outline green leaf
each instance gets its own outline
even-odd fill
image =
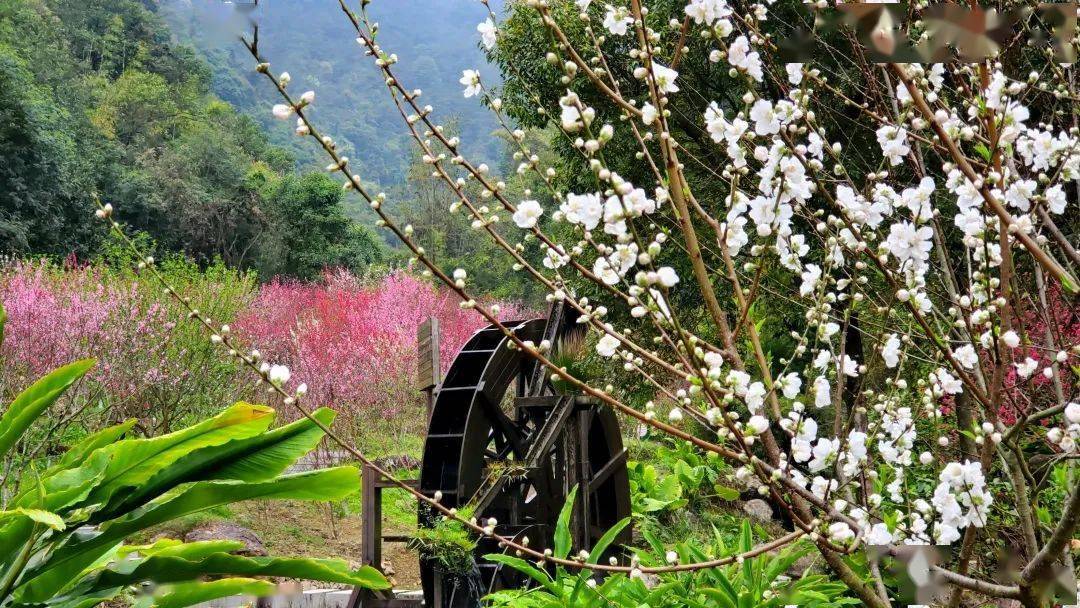
[[[786,552],[782,553],[769,561],[764,573],[764,584],[770,584],[780,575],[787,571],[794,563],[804,556],[810,553],[812,549],[804,548],[799,550]]]
[[[68,450],[54,466],[46,470],[42,477],[47,477],[60,471],[80,465],[94,452],[103,447],[111,445],[119,441],[137,423],[137,419],[130,419],[120,424],[108,427],[85,437],[77,444]]]
[[[739,596],[737,592],[726,575],[720,570],[716,570],[716,576],[721,588],[725,593],[733,604],[737,605],[739,601]]]
[[[60,367],[37,381],[14,399],[0,419],[0,458],[4,457],[36,419],[50,406],[75,382],[84,376],[95,363],[93,359],[86,359]]]
[[[121,517],[104,523],[98,530],[78,530],[24,578],[27,582],[20,588],[18,600],[26,602],[43,601],[68,585],[76,575],[113,547],[132,534],[174,519],[220,505],[253,499],[340,500],[357,491],[359,486],[359,472],[354,466],[328,469],[284,476],[267,482],[251,483],[228,481],[214,481],[200,482],[169,494]]]
[[[231,479],[252,482],[264,481],[278,476],[301,457],[315,448],[325,435],[322,429],[314,420],[303,418],[292,423],[258,435],[234,440],[193,451],[160,471],[147,482],[125,496],[122,500],[108,511],[113,514],[122,513],[141,504],[182,483],[216,479]],[[312,413],[317,422],[329,427],[336,414],[326,407]]]
[[[589,564],[597,564],[605,552],[608,548],[631,522],[631,518],[625,518],[617,523],[605,532],[605,533],[596,543],[591,550],[587,562]]]
[[[7,318],[6,310],[3,306],[2,302],[0,302],[0,345],[2,345]]]
[[[726,591],[714,588],[699,588],[698,591],[705,595],[722,608],[736,608],[736,605]]]
[[[276,591],[276,585],[270,582],[247,578],[229,578],[208,582],[194,582],[171,585],[159,591],[152,600],[151,605],[160,608],[182,608],[219,598],[237,595],[247,595],[259,597],[270,595]]]
[[[105,476],[109,458],[108,454],[95,452],[77,468],[62,469],[42,480],[45,491],[42,501],[44,508],[61,513],[72,505],[83,501]],[[19,496],[17,503],[21,506],[28,507],[37,498],[28,491]]]
[[[166,435],[145,439],[128,439],[103,448],[111,457],[104,481],[86,498],[86,503],[108,504],[110,499],[123,489],[143,487],[162,470],[174,465],[184,457],[199,449],[220,445],[233,440],[253,437],[265,432],[274,419],[274,409],[240,402],[214,417],[198,424]],[[96,521],[116,511],[115,507],[103,510]],[[122,498],[128,505],[128,495]]]
[[[572,540],[569,527],[572,513],[576,499],[578,488],[576,485],[570,492],[563,506],[557,521],[554,540],[554,555],[558,558],[564,559],[568,556],[571,549]]]
[[[54,530],[62,531],[66,527],[63,519],[55,513],[40,509],[18,508],[11,510],[0,511],[0,521],[7,518],[20,517],[24,517],[40,524],[45,525]]]
[[[975,150],[983,160],[989,162],[991,157],[991,153],[989,149],[985,144],[979,143],[974,146]]]
[[[159,539],[152,544],[148,545],[123,545],[118,552],[118,557],[123,558],[133,554],[137,554],[142,557],[158,556],[179,557],[189,561],[202,559],[216,553],[230,553],[242,550],[246,547],[242,541],[217,540],[185,542],[173,539]]]
[[[193,559],[186,559],[177,555],[159,554],[144,558],[130,558],[113,567],[101,571],[87,583],[87,590],[105,589],[120,586],[128,586],[144,582],[164,583],[176,583],[199,579],[205,576],[236,576],[251,577],[258,576],[294,578],[346,585],[378,590],[390,588],[390,584],[379,571],[367,565],[352,571],[344,560],[328,559],[258,557],[245,557],[223,552],[216,552]],[[200,552],[207,547],[195,547]]]
[[[715,485],[714,489],[718,497],[724,500],[729,501],[737,500],[740,496],[740,492],[736,489],[721,485]]]
[[[553,582],[547,573],[535,567],[531,564],[523,559],[500,553],[495,554],[487,554],[483,558],[489,561],[506,565],[523,574],[530,577],[550,592],[561,597],[561,590]]]
[[[121,588],[114,588],[93,593],[74,595],[65,595],[50,599],[47,603],[28,604],[16,602],[11,604],[11,608],[92,608],[108,602],[114,599],[125,590]]]

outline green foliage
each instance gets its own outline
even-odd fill
[[[844,587],[841,583],[829,582],[825,576],[806,573],[794,579],[787,573],[794,563],[814,550],[809,546],[795,546],[732,563],[726,566],[681,572],[661,572],[646,584],[645,578],[621,573],[602,573],[587,569],[571,570],[560,567],[543,569],[520,558],[502,554],[486,555],[486,559],[500,563],[519,572],[531,581],[527,588],[495,592],[487,598],[492,605],[537,608],[621,608],[710,608],[779,607],[793,604],[801,606],[835,606],[859,603],[853,598],[843,597]],[[675,551],[680,563],[700,562],[747,552],[753,548],[754,540],[749,523],[743,521],[737,543],[729,547],[718,533],[707,543],[687,542],[668,547],[646,531],[647,548],[636,551],[639,563],[645,567],[666,565],[668,551]],[[591,550],[587,563],[595,564],[630,520],[624,520],[609,530]],[[560,519],[555,534],[557,548],[561,538],[569,538],[568,517]],[[562,510],[567,515],[573,503],[573,493]]]
[[[240,403],[199,424],[158,438],[124,438],[133,425],[130,421],[88,436],[45,471],[23,469],[17,491],[9,497],[0,517],[0,606],[87,608],[151,585],[152,593],[137,602],[178,607],[240,592],[264,595],[274,592],[275,585],[249,578],[256,575],[298,577],[376,589],[389,586],[381,574],[369,567],[352,570],[341,560],[246,558],[232,554],[243,547],[238,543],[213,541],[192,543],[164,540],[145,546],[124,546],[125,539],[171,520],[237,501],[256,499],[329,500],[345,498],[358,489],[358,471],[351,466],[287,475],[281,472],[316,446],[324,434],[320,426],[308,418],[270,430],[275,416],[271,408]],[[0,456],[23,437],[32,422],[90,369],[93,361],[84,361],[57,369],[22,393],[7,408],[0,422]],[[321,424],[329,424],[334,416],[328,409],[313,414]],[[222,578],[204,583],[207,576]]]
[[[708,506],[710,499],[729,501],[738,498],[738,492],[722,483],[729,468],[722,460],[702,454],[686,441],[674,441],[663,444],[648,443],[644,446],[650,457],[649,462],[630,462],[629,467],[632,505],[635,516],[657,516],[670,513],[688,506],[695,511],[700,511]]]
[[[687,502],[683,497],[683,489],[678,477],[671,475],[661,476],[655,467],[649,464],[641,462],[635,462],[628,465],[633,514],[641,516],[684,507]]]
[[[473,535],[458,520],[440,517],[433,527],[419,527],[409,542],[409,547],[419,553],[423,558],[435,561],[439,567],[449,573],[464,574],[469,572],[473,569],[476,541]],[[468,519],[472,515],[465,509],[459,511],[459,516]]]
[[[275,227],[267,250],[275,252],[267,258],[266,274],[292,276],[304,279],[316,278],[326,267],[342,267],[360,269],[385,259],[383,246],[369,230],[352,222],[345,214],[342,205],[342,187],[323,173],[310,173],[298,178],[288,175],[263,187]]]
[[[264,276],[290,272],[294,267],[306,277],[328,264],[345,264],[355,271],[382,257],[377,238],[348,222],[339,197],[313,197],[304,188],[274,187],[295,167],[287,151],[271,145],[256,123],[210,93],[210,71],[191,49],[176,45],[164,21],[157,15],[158,4],[134,1],[86,2],[79,0],[0,0],[0,159],[0,251],[6,253],[94,256],[105,232],[92,219],[94,192],[117,208],[116,218],[131,231],[146,233],[163,251],[181,251],[203,266],[219,259],[229,266],[257,270]],[[312,217],[328,216],[327,224],[310,227]],[[310,186],[310,176],[298,180]]]

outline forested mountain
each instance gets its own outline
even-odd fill
[[[355,34],[336,0],[263,0],[254,11],[237,19],[236,4],[201,0],[163,0],[162,11],[179,41],[192,44],[211,63],[213,92],[265,126],[271,141],[292,151],[302,167],[322,167],[326,162],[310,143],[291,136],[291,129],[273,121],[268,108],[278,100],[253,69],[253,61],[236,38],[250,17],[260,26],[260,50],[271,63],[273,72],[288,71],[293,78],[292,90],[316,89],[319,102],[313,106],[313,117],[327,127],[365,178],[388,188],[403,182],[413,151],[399,115],[390,100],[378,72],[355,42]],[[502,144],[489,134],[498,127],[492,115],[474,98],[465,100],[458,80],[463,69],[479,68],[486,82],[497,82],[498,71],[488,65],[478,45],[476,26],[487,14],[478,0],[375,0],[367,9],[379,25],[379,41],[386,51],[399,55],[398,77],[410,87],[423,87],[423,101],[434,106],[442,121],[456,120],[466,154],[491,162],[499,156]],[[491,2],[497,12],[502,2]]]
[[[211,91],[211,68],[192,49],[176,43],[153,0],[0,0],[0,253],[94,256],[105,230],[92,222],[94,193],[117,208],[117,220],[152,239],[161,251],[181,251],[198,261],[220,258],[230,265],[259,270],[262,275],[316,276],[327,264],[358,268],[383,257],[383,246],[371,232],[350,220],[344,212],[341,188],[325,174],[297,175],[291,152],[270,143],[256,121],[236,111]]]

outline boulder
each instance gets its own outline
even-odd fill
[[[224,521],[216,521],[198,525],[187,532],[184,536],[184,542],[213,541],[219,541],[224,540],[242,542],[245,548],[235,553],[245,556],[264,556],[268,555],[264,545],[255,533],[251,530],[233,523]]]
[[[744,511],[753,519],[763,522],[767,522],[773,520],[773,513],[772,508],[766,500],[758,499],[752,499],[745,502],[742,507]]]

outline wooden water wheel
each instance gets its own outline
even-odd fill
[[[531,547],[541,550],[550,544],[557,517],[571,488],[579,486],[572,524],[575,551],[588,548],[613,525],[631,514],[626,459],[616,415],[611,409],[579,396],[556,394],[541,366],[518,350],[508,348],[509,339],[494,326],[477,331],[458,353],[440,386],[436,389],[421,468],[419,490],[432,497],[439,491],[446,507],[469,508],[480,521],[497,520],[496,534],[517,539],[528,536]],[[475,550],[476,571],[471,578],[478,588],[445,601],[444,577],[432,560],[421,560],[421,572],[426,605],[474,606],[476,593],[485,594],[495,590],[523,586],[526,582],[515,572],[483,559],[483,555],[503,551],[494,540],[483,538]],[[571,310],[557,305],[548,318],[506,323],[520,339],[538,343],[547,338],[553,344],[579,330]],[[421,506],[420,526],[432,526],[436,518]],[[626,542],[630,532],[627,528],[619,542]]]

